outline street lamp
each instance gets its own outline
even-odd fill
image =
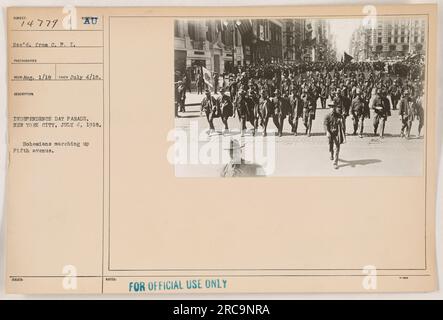
[[[241,25],[241,21],[239,20],[235,20],[237,21],[233,21],[233,38],[232,55],[232,69],[234,69],[235,63],[235,46],[236,38],[235,33],[236,35],[236,29]],[[229,23],[228,21],[224,21],[224,25],[227,27]]]

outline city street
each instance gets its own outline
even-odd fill
[[[307,137],[304,133],[304,125],[299,118],[298,135],[294,136],[290,132],[291,128],[286,118],[282,138],[275,135],[276,128],[271,119],[268,125],[268,136],[262,139],[262,129],[259,127],[257,136],[252,138],[251,124],[247,123],[247,130],[245,137],[241,138],[238,118],[228,118],[229,132],[222,134],[222,121],[218,118],[213,121],[217,132],[209,136],[205,133],[209,127],[204,115],[200,117],[200,106],[196,105],[204,97],[195,93],[187,93],[186,113],[179,113],[180,117],[175,120],[176,128],[190,133],[191,123],[199,128],[200,138],[188,134],[190,141],[198,142],[199,149],[208,148],[208,144],[215,146],[221,145],[222,139],[236,138],[246,148],[255,141],[265,141],[265,149],[267,143],[275,142],[275,169],[270,176],[409,176],[415,176],[423,174],[423,167],[425,139],[417,136],[418,121],[414,121],[409,140],[400,137],[401,122],[398,116],[398,110],[392,110],[392,116],[387,119],[384,138],[374,137],[373,132],[373,116],[365,120],[364,131],[364,137],[350,135],[353,130],[352,120],[348,116],[346,126],[348,135],[346,143],[341,145],[339,168],[335,170],[329,157],[328,144],[323,128],[323,119],[330,109],[321,109],[318,102],[316,118],[313,122],[312,137]],[[222,161],[216,164],[182,164],[176,165],[176,176],[219,176],[224,165]],[[221,148],[222,152],[229,152]]]

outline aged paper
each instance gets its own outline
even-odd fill
[[[434,291],[436,283],[434,237],[436,158],[436,6],[432,5],[368,6],[197,8],[8,8],[9,160],[7,179],[7,292],[12,293],[126,293],[132,294],[266,292],[385,292]]]

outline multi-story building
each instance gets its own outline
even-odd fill
[[[281,20],[254,19],[244,19],[240,20],[176,20],[174,33],[175,65],[175,70],[182,74],[186,72],[191,74],[191,79],[194,80],[196,71],[202,66],[213,72],[221,73],[230,72],[239,66],[255,63],[270,63],[281,62],[283,58],[282,31],[283,24]]]
[[[424,53],[426,45],[426,21],[422,18],[378,18],[376,25],[371,31],[371,35],[369,39],[371,56],[369,57],[372,59],[397,59],[412,53]]]
[[[242,37],[239,26],[240,22],[236,21],[210,20],[175,20],[174,38],[175,70],[183,74],[186,72],[190,74],[193,81],[198,68],[202,66],[213,72],[222,73],[226,71],[231,71],[234,65],[241,65],[244,60]]]
[[[229,20],[215,19],[213,20],[176,20],[174,32],[175,66],[176,73],[181,76],[186,72],[193,81],[200,67],[204,67],[212,72],[216,72],[220,74],[233,71],[239,66],[261,63],[270,63],[310,61],[328,61],[335,57],[328,20],[283,19],[251,19]]]
[[[370,47],[372,31],[371,29],[364,26],[359,26],[353,33],[350,41],[349,52],[356,62],[365,61],[369,59],[371,55],[371,47]]]
[[[305,26],[304,31],[304,40],[302,43],[302,60],[315,62],[335,60],[335,50],[333,44],[333,38],[331,34],[330,27],[328,20],[322,19],[309,19],[304,22]]]
[[[283,58],[283,46],[282,42],[283,34],[282,35],[283,24],[282,20],[255,19],[251,21],[252,26],[250,35],[246,35],[243,37],[247,40],[244,44],[250,48],[251,54],[251,58],[250,63],[269,63],[282,62]]]
[[[304,20],[300,19],[284,19],[283,22],[282,40],[283,52],[283,60],[290,63],[299,62],[302,60],[302,44],[304,40],[305,32],[304,33],[305,27]]]

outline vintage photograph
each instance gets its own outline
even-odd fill
[[[225,19],[175,20],[174,29],[175,148],[174,153],[176,176],[182,177],[301,176],[419,176],[423,174],[425,139],[427,19],[422,16],[374,16],[369,19],[365,17],[343,18]]]

